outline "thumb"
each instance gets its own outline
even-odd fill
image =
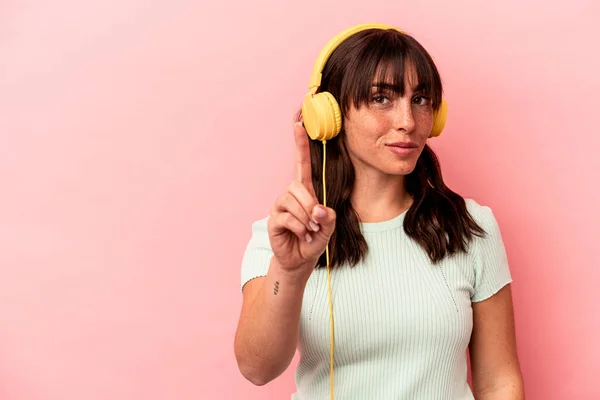
[[[312,213],[312,219],[319,224],[321,228],[320,230],[323,236],[325,236],[324,239],[329,240],[333,233],[335,229],[336,223],[336,213],[333,209],[319,204],[314,207]]]

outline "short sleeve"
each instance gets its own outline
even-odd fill
[[[487,299],[495,294],[506,285],[512,282],[511,273],[504,244],[499,225],[492,211],[489,207],[479,205],[471,200],[469,204],[469,210],[475,219],[485,231],[484,237],[476,237],[473,242],[471,252],[473,258],[474,274],[474,291],[471,298],[472,302],[479,302]]]
[[[241,290],[248,281],[255,278],[267,275],[271,259],[273,254],[270,243],[267,227],[268,216],[266,218],[256,221],[252,225],[251,236],[247,245],[242,259],[241,272]]]

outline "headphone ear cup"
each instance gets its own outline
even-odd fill
[[[446,101],[442,98],[440,106],[438,110],[434,116],[434,123],[431,132],[429,136],[431,138],[440,136],[444,128],[447,119],[448,111],[448,106]]]
[[[314,140],[328,140],[338,135],[341,129],[342,121],[341,112],[337,102],[331,93],[327,92],[322,92],[315,94],[307,94],[302,106],[302,116],[305,128],[309,136]]]

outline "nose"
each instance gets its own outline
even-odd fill
[[[395,117],[394,124],[396,129],[407,133],[411,133],[415,127],[415,123],[411,101],[409,98],[403,97],[396,102],[396,109],[394,113]]]

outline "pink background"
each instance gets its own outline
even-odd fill
[[[205,1],[151,2],[141,0],[22,2],[0,2],[0,316],[0,398],[4,400],[245,399],[285,399],[293,389],[293,365],[279,380],[259,389],[246,382],[238,372],[233,352],[233,338],[241,301],[239,290],[240,261],[254,219],[262,218],[292,176],[294,155],[291,121],[305,91],[314,58],[328,37],[355,23],[377,21],[396,25],[415,35],[433,55],[441,71],[451,112],[444,136],[432,142],[440,155],[447,183],[462,193],[492,207],[501,225],[512,266],[519,347],[528,400],[600,399],[600,299],[599,126],[600,59],[598,49],[600,11],[597,1],[365,1],[288,3],[276,0],[220,2]]]

